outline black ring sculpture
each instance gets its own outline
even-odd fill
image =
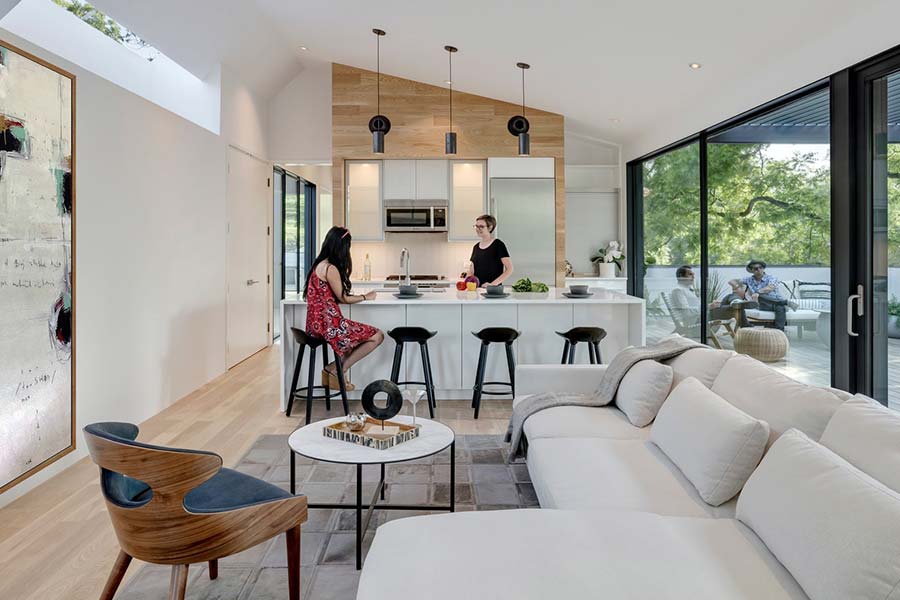
[[[400,412],[403,404],[403,398],[400,390],[398,386],[389,380],[376,380],[366,386],[362,393],[361,402],[363,408],[366,413],[374,419],[383,421],[392,418]],[[380,407],[375,404],[375,396],[383,392],[387,394],[387,403],[385,407]]]

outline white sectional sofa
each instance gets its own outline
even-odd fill
[[[763,431],[760,444],[770,449],[737,497],[716,507],[706,504],[685,474],[650,438],[654,425],[636,428],[618,408],[556,407],[535,414],[524,423],[528,444],[527,465],[542,508],[415,517],[391,522],[379,528],[361,576],[357,600],[394,598],[399,580],[407,592],[435,599],[481,598],[788,599],[832,600],[855,598],[900,600],[900,475],[900,418],[879,407],[876,418],[855,404],[843,421],[852,425],[834,427],[831,449],[817,443],[835,413],[851,396],[843,391],[802,385],[748,357],[714,349],[693,349],[668,362],[674,373],[673,390],[689,376],[747,415],[768,423],[768,444]],[[593,392],[606,366],[518,366],[517,388],[523,396],[549,391]],[[885,430],[870,440],[859,423],[887,423]]]

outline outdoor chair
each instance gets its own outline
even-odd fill
[[[690,309],[673,307],[671,300],[666,293],[661,291],[660,295],[673,322],[675,329],[673,333],[692,338],[699,339],[700,335],[700,315]],[[707,320],[707,334],[712,345],[718,349],[723,349],[717,334],[723,333],[735,339],[736,318],[734,314],[734,310],[729,307],[719,307],[716,314],[718,318]],[[730,310],[727,317],[721,310]]]

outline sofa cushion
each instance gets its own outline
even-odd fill
[[[746,414],[717,395],[691,376],[681,382],[671,393],[659,413],[652,429],[650,438],[680,469],[696,488],[701,498],[714,507],[732,499],[740,490],[761,459],[768,441],[769,429],[767,424]]]
[[[613,406],[595,407],[571,406],[561,406],[542,410],[530,416],[523,425],[523,430],[529,442],[540,438],[569,437],[594,437],[616,439],[648,439],[650,429],[634,427],[619,409]]]
[[[702,500],[693,486],[673,463],[652,442],[640,440],[623,440],[592,438],[556,438],[552,439],[537,439],[529,444],[527,460],[530,475],[542,508],[639,510],[665,515],[699,517],[733,517],[735,501],[714,508]]]
[[[821,437],[820,443],[842,457],[859,469],[896,491],[900,493],[900,414],[860,394],[841,405],[834,414]]]
[[[356,600],[387,600],[397,598],[399,580],[407,590],[427,590],[422,595],[432,600],[487,599],[545,600],[570,598],[640,600],[648,599],[787,600],[808,600],[797,584],[747,527],[731,519],[673,518],[638,512],[527,510],[522,509],[423,516],[394,520],[379,527],[361,573]]]
[[[795,311],[791,310],[786,310],[786,323],[796,323],[814,321],[818,320],[820,313],[814,310],[806,309],[799,309]],[[775,321],[775,312],[757,309],[748,309],[744,311],[746,317],[753,319]]]
[[[632,366],[622,379],[619,385],[615,398],[616,406],[627,416],[631,423],[637,427],[644,427],[652,422],[670,392],[673,379],[673,368],[653,360],[642,360]]]
[[[711,387],[723,366],[735,353],[730,351],[707,348],[694,348],[664,362],[673,368],[673,388],[679,384],[682,380],[688,377],[695,377],[707,387]]]
[[[900,597],[900,495],[861,471],[833,452],[796,430],[789,430],[777,440],[747,483],[738,502],[737,517],[755,532],[813,600],[840,600],[854,598],[894,600]]]
[[[830,418],[843,401],[827,388],[815,387],[800,383],[748,356],[735,354],[722,367],[711,388],[716,393],[746,413],[769,424],[770,428],[769,446],[787,429],[797,428],[816,440],[820,438]]]

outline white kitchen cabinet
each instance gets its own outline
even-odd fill
[[[382,161],[346,161],[346,191],[345,206],[347,227],[351,230],[354,240],[384,240],[383,223],[383,208],[381,182],[382,178]]]
[[[461,161],[450,161],[451,169],[450,174],[451,188],[449,208],[448,239],[459,241],[474,240],[478,239],[473,227],[475,219],[479,216],[487,212],[486,171],[484,161]]]
[[[522,333],[519,339],[517,362],[521,364],[551,364],[560,362],[565,340],[555,332],[565,332],[573,327],[573,311],[574,305],[567,304],[549,305],[538,305],[520,304],[518,312],[518,328]],[[585,344],[578,344],[575,349],[579,348]]]
[[[416,198],[416,160],[384,160],[383,165],[383,196],[385,200],[412,200]]]
[[[341,307],[344,315],[353,320],[365,323],[387,332],[395,327],[406,325],[406,306],[394,304],[382,304],[363,302]],[[390,378],[394,349],[394,341],[386,336],[386,340],[369,355],[351,367],[350,374],[351,380],[360,392],[371,382]]]
[[[424,327],[438,333],[427,342],[434,380],[435,390],[451,390],[462,389],[462,332],[460,327],[462,306],[449,304],[436,305],[408,304],[407,309],[406,322],[408,326]],[[421,354],[418,344],[407,343],[404,349],[404,355],[406,363],[406,381],[425,381],[422,366]],[[388,339],[386,343],[393,345],[393,340]]]
[[[415,199],[420,200],[439,200],[448,201],[449,191],[448,160],[415,160]]]

